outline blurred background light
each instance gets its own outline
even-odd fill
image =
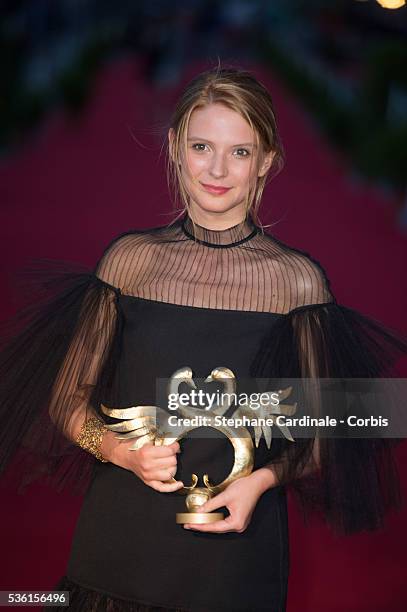
[[[406,4],[405,0],[377,0],[377,1],[383,8],[392,9],[397,9],[405,5]]]

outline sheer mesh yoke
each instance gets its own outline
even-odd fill
[[[233,227],[225,230],[211,230],[196,224],[188,216],[169,227],[163,227],[142,231],[132,231],[118,237],[107,248],[96,272],[97,276],[125,294],[141,298],[187,306],[228,310],[252,311],[285,314],[300,306],[334,301],[329,289],[329,283],[319,263],[304,252],[288,247],[273,237],[265,234],[248,219]]]

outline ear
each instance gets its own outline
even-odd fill
[[[275,151],[271,151],[265,155],[263,162],[260,168],[258,173],[258,177],[262,177],[267,173],[271,166],[275,155]]]

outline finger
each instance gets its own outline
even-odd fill
[[[184,525],[184,529],[206,532],[223,533],[231,531],[237,531],[233,524],[233,520],[230,516],[222,520],[207,524],[190,524],[188,523]]]
[[[154,469],[172,469],[176,467],[177,465],[177,460],[176,456],[172,456],[163,458],[161,457],[152,459],[153,463]]]
[[[152,479],[168,480],[169,474],[172,476],[169,477],[174,477],[178,469],[178,465],[171,465],[165,464],[160,466],[150,465],[146,470],[146,474],[152,475]],[[166,476],[163,478],[162,476]]]
[[[152,449],[148,448],[148,452],[155,458],[159,458],[168,457],[172,456],[179,452],[175,446],[173,445],[169,445],[171,446],[152,446]],[[147,446],[146,444],[145,447]]]
[[[151,480],[153,481],[149,481],[145,484],[147,484],[159,492],[164,492],[162,493],[170,492],[174,492],[183,487],[183,482],[179,481],[174,482],[176,483],[164,483],[160,481],[156,480]]]
[[[120,440],[119,442],[120,444],[125,446],[129,446],[134,443],[137,439],[138,438],[131,438],[127,440]],[[146,449],[149,447],[154,448],[154,446],[153,442],[149,441],[145,443],[142,448],[145,449]]]
[[[210,512],[223,506],[227,507],[228,497],[225,490],[225,492],[220,493],[203,504],[200,508],[200,512]]]
[[[146,473],[147,476],[152,480],[157,480],[163,482],[170,480],[174,477],[176,473],[176,469],[174,468],[167,468],[169,469],[157,470],[151,470]]]

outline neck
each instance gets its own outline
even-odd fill
[[[232,246],[241,241],[245,241],[258,231],[250,216],[246,219],[241,216],[226,222],[222,219],[223,223],[216,227],[212,224],[206,224],[205,221],[197,220],[188,213],[184,217],[182,225],[185,233],[191,238],[212,246]]]
[[[209,230],[220,231],[233,227],[245,221],[246,219],[246,210],[240,206],[225,212],[220,212],[206,211],[190,205],[188,212],[188,215],[194,223]]]

